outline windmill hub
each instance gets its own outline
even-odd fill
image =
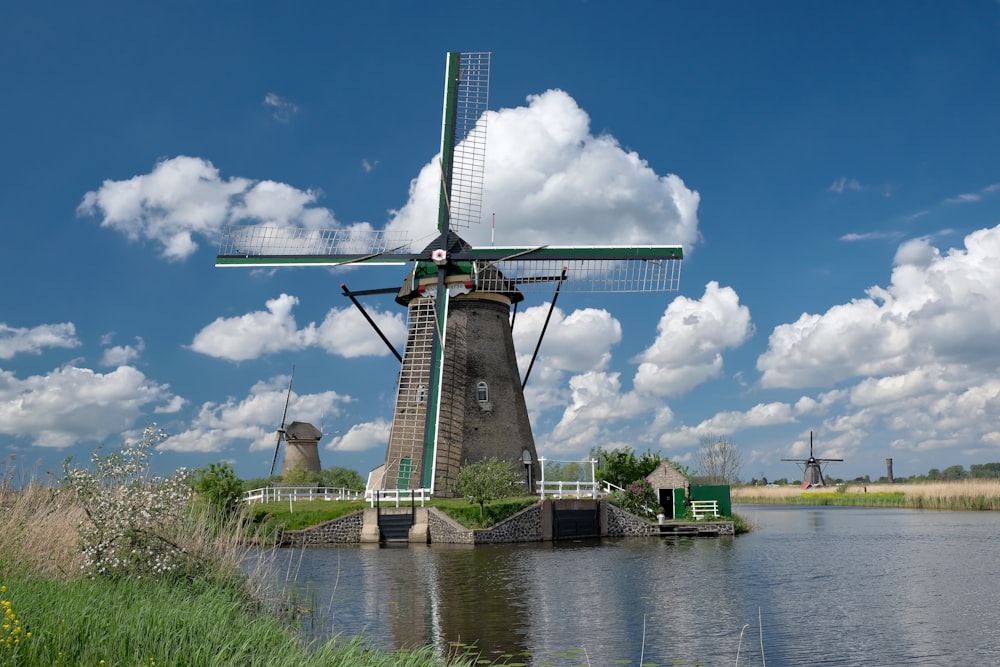
[[[431,256],[432,261],[438,266],[445,266],[448,261],[448,254],[446,250],[442,249],[437,249],[432,251]]]

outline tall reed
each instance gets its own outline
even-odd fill
[[[159,576],[136,575],[90,576],[80,549],[79,526],[89,518],[72,493],[57,493],[50,483],[12,476],[9,461],[0,473],[0,605],[16,621],[7,637],[0,635],[0,667],[44,665],[97,665],[280,666],[437,667],[446,664],[471,667],[474,658],[439,656],[432,647],[392,652],[378,650],[364,637],[338,638],[318,643],[305,641],[285,614],[277,614],[269,603],[266,580],[244,576],[241,567],[246,551],[242,538],[243,516],[225,522],[203,505],[192,504],[177,529],[163,536],[196,561],[198,566]]]
[[[874,507],[900,507],[922,509],[973,511],[1000,511],[1000,480],[978,480],[940,482],[888,484],[852,484],[841,487],[830,487],[804,490],[794,486],[772,487],[750,486],[732,488],[732,498],[735,503],[825,505]]]

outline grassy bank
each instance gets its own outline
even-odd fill
[[[886,507],[970,511],[991,511],[1000,510],[1000,480],[958,480],[960,481],[895,484],[853,484],[842,487],[804,490],[794,486],[770,487],[755,486],[735,487],[731,490],[733,503],[754,504],[821,505],[869,507]]]
[[[471,667],[471,658],[449,659],[436,655],[432,649],[388,652],[376,649],[363,638],[344,638],[308,645],[296,631],[288,605],[268,605],[260,581],[244,576],[238,568],[243,554],[237,530],[219,530],[218,522],[197,510],[183,518],[180,530],[157,535],[191,559],[191,566],[159,575],[117,573],[112,576],[95,575],[80,547],[79,527],[91,521],[79,499],[38,484],[16,489],[0,474],[0,667],[47,665],[196,666],[207,665],[425,667],[449,665]],[[124,534],[115,539],[132,539],[132,535]]]
[[[250,598],[237,581],[197,581],[181,582],[127,578],[113,581],[86,579],[57,580],[14,570],[3,575],[5,590],[1,595],[20,623],[20,642],[0,647],[0,665],[195,665],[298,666],[303,665],[372,666],[440,664],[429,650],[389,653],[372,650],[363,640],[356,638],[310,646],[303,645],[285,621]]]
[[[351,514],[368,506],[367,501],[329,501],[316,499],[297,501],[290,505],[287,501],[280,501],[252,504],[249,509],[253,524],[269,535],[273,535],[277,529],[298,530],[310,527]],[[508,498],[487,503],[481,520],[479,506],[461,498],[444,499],[436,498],[426,501],[424,506],[437,508],[467,528],[473,529],[488,528],[538,501],[537,497],[526,496]]]

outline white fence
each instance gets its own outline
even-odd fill
[[[421,507],[424,507],[424,501],[431,498],[431,489],[420,488],[422,489],[385,489],[365,492],[365,497],[373,508],[378,503],[394,503],[395,507],[399,507],[401,500],[405,503],[414,503],[419,501]]]
[[[715,500],[702,500],[704,501],[693,500],[691,503],[691,512],[695,519],[703,519],[709,516],[714,517],[718,517],[718,502]]]
[[[557,499],[561,499],[565,496],[577,498],[596,498],[602,495],[599,483],[579,481],[543,481],[536,484],[536,490],[539,494],[541,499],[545,499],[547,496]]]
[[[338,500],[357,500],[364,497],[363,492],[349,490],[344,488],[320,487],[276,487],[265,487],[249,491],[244,494],[242,501],[247,503],[280,501],[317,500],[333,501]]]

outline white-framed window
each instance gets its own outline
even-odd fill
[[[477,399],[480,404],[485,404],[489,402],[489,388],[486,382],[481,380],[477,384]]]

